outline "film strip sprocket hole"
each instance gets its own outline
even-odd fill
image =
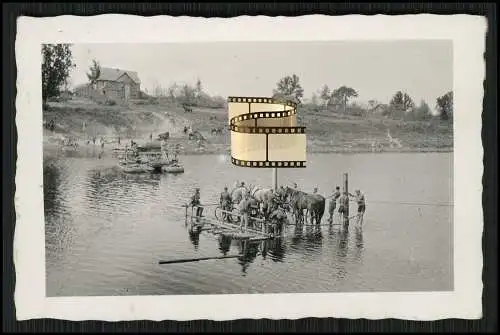
[[[228,97],[229,128],[231,132],[231,148],[232,164],[243,167],[264,168],[306,168],[306,127],[297,126],[297,106],[295,102],[278,99],[259,97]]]

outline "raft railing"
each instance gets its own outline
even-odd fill
[[[186,222],[190,217],[191,219],[196,218],[202,218],[213,226],[226,228],[233,229],[240,229],[240,225],[235,224],[230,222],[225,222],[221,220],[216,220],[208,218],[205,216],[200,217],[195,214],[195,208],[205,208],[213,206],[219,206],[219,204],[207,204],[203,205],[196,206],[188,205],[184,205],[185,209],[185,214]],[[266,221],[265,219],[248,215],[248,222],[255,221],[261,223],[261,230],[256,229],[248,227],[243,227],[243,231],[245,232],[267,237],[266,230]],[[214,209],[232,216],[236,216],[242,219],[244,215],[240,213],[236,213],[231,211],[224,210],[220,208]],[[191,207],[191,215],[188,214],[189,207]]]

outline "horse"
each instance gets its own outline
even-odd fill
[[[238,186],[232,190],[231,193],[230,193],[233,204],[238,204],[244,199],[244,195],[248,192],[247,188],[243,186]]]
[[[250,196],[256,199],[264,213],[267,217],[268,212],[269,214],[270,212],[266,210],[269,209],[272,204],[272,201],[274,197],[274,193],[273,189],[268,188],[264,188],[250,185],[249,190]]]
[[[242,196],[242,198],[236,202],[233,199],[233,205],[235,202],[237,208],[240,213],[246,212],[247,214],[247,218],[251,217],[255,217],[257,216],[258,208],[258,204],[256,200],[254,199],[255,198]],[[252,225],[253,225],[253,221],[252,223],[250,219],[246,222]],[[240,222],[241,222],[241,218],[240,218],[235,221]],[[247,194],[246,189],[244,194]],[[243,188],[245,187],[239,187],[241,188],[239,189]]]
[[[314,222],[319,225],[324,214],[326,199],[322,196],[318,194],[310,194],[290,188],[289,187],[284,188],[285,196],[288,200],[290,206],[295,214],[295,218],[296,222],[303,222],[303,210],[307,210],[306,215],[309,214],[311,224],[314,224]]]

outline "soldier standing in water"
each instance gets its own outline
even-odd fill
[[[336,206],[336,202],[337,200],[341,195],[339,186],[336,186],[336,188],[332,195],[331,194],[331,199],[329,205],[329,220],[328,220],[330,223],[333,222],[333,216]]]
[[[344,191],[342,195],[339,198],[339,207],[338,212],[340,216],[344,215],[345,217],[348,213],[349,207],[349,196],[348,192]],[[348,226],[348,221],[346,223]]]
[[[355,189],[355,195],[348,194],[351,196],[355,198],[358,205],[357,224],[360,228],[363,222],[363,217],[366,210],[365,196],[364,195],[358,188],[356,191]]]

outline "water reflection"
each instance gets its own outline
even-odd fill
[[[286,243],[285,243],[283,238],[278,238],[272,240],[264,241],[266,246],[266,249],[268,249],[270,258],[275,262],[283,262],[285,257],[286,251]]]
[[[61,207],[61,200],[58,195],[59,189],[62,183],[61,179],[62,167],[55,166],[55,160],[49,160],[45,162],[43,170],[43,179],[44,201],[44,211],[46,219],[49,223],[56,209]]]
[[[200,239],[201,231],[197,229],[188,229],[188,233],[189,239],[193,246],[195,251],[198,250]]]
[[[349,230],[347,229],[339,229],[338,236],[338,242],[337,255],[343,259],[347,256],[348,250],[348,244]]]
[[[355,229],[355,253],[354,257],[356,261],[361,262],[363,257],[364,249],[363,232],[362,227]]]
[[[238,258],[238,262],[242,268],[242,275],[245,276],[250,265],[255,260],[259,253],[260,249],[260,243],[253,242],[241,240],[239,244],[239,249],[242,256]]]
[[[218,238],[219,248],[219,249],[225,257],[230,250],[232,240],[231,236],[220,234]]]
[[[302,243],[303,235],[303,228],[298,225],[296,226],[292,226],[293,228],[293,235],[291,239],[291,244],[294,249],[298,249]]]

